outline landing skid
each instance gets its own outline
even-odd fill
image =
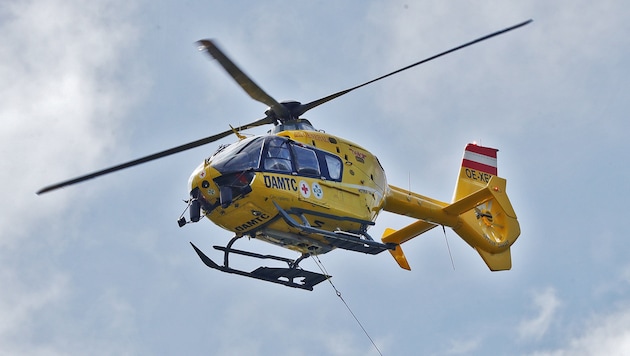
[[[231,248],[233,244],[240,236],[236,236],[225,246],[212,246],[216,249],[224,252],[224,262],[223,266],[217,264],[207,256],[191,242],[190,243],[204,264],[209,267],[223,272],[235,274],[279,284],[295,288],[298,288],[312,291],[314,286],[332,277],[327,275],[309,271],[303,270],[297,265],[303,260],[311,255],[306,254],[295,260],[272,255],[265,255]],[[229,267],[229,254],[231,253],[261,259],[269,259],[284,262],[288,264],[288,268],[284,268],[260,267],[250,272],[234,269]]]

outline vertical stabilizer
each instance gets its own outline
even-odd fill
[[[468,195],[473,193],[486,186],[492,176],[498,176],[497,159],[497,155],[498,149],[480,146],[472,143],[467,145],[465,149],[453,199],[454,202]]]

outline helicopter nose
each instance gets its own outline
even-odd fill
[[[219,200],[219,189],[213,180],[219,174],[210,166],[204,160],[191,174],[188,181],[188,189],[190,197],[187,201],[189,204],[188,208],[190,215],[190,222],[198,222],[202,215],[202,211],[208,213],[218,206],[215,202]],[[187,223],[185,218],[181,217],[178,223],[181,228]]]
[[[205,163],[203,162],[198,166],[197,166],[193,172],[191,174],[188,181],[188,185],[189,191],[197,187],[199,187],[199,183],[205,179],[206,177]]]

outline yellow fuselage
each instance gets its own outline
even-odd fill
[[[290,226],[279,216],[277,206],[293,215],[296,220],[322,230],[364,233],[373,222],[383,207],[388,184],[383,169],[375,156],[360,146],[335,136],[320,131],[298,131],[282,131],[276,136],[284,137],[308,149],[324,151],[335,156],[340,162],[340,177],[328,177],[324,175],[300,174],[294,165],[290,172],[282,172],[265,169],[263,164],[264,156],[260,159],[258,168],[251,171],[251,178],[246,178],[252,191],[236,198],[227,206],[219,206],[203,211],[206,217],[217,225],[237,235],[247,235],[303,253],[324,253],[330,251],[333,247],[326,243],[325,239],[315,234],[306,234],[295,228]],[[198,188],[203,200],[212,205],[220,199],[220,188],[214,180],[222,175],[213,165],[213,156],[200,165],[192,174],[190,182],[191,191]],[[261,151],[261,155],[266,154],[266,148]]]

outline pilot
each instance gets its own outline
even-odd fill
[[[274,140],[270,142],[269,148],[267,153],[267,157],[265,161],[265,169],[280,171],[285,172],[292,172],[291,163],[291,157],[289,149],[286,142],[278,142]]]

